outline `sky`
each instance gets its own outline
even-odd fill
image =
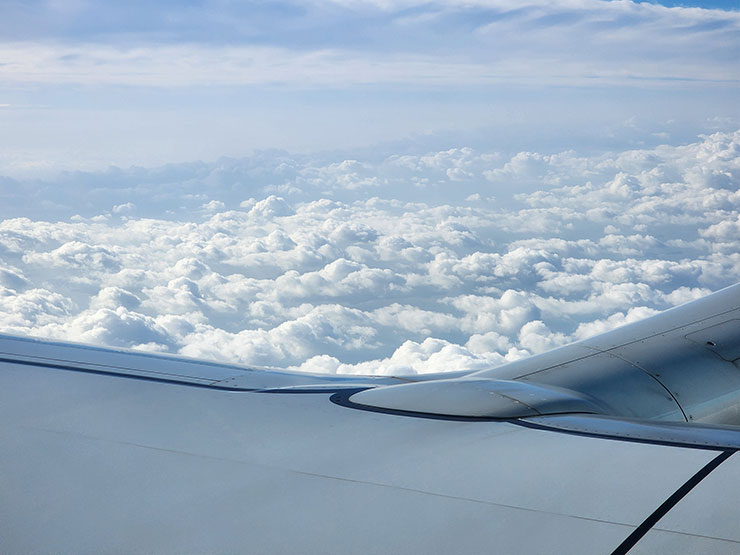
[[[740,253],[740,6],[735,2],[646,2],[586,0],[544,0],[244,2],[226,1],[99,2],[84,0],[4,1],[0,21],[0,331],[306,371],[389,374],[488,368],[638,319],[739,281]]]
[[[708,2],[723,9],[666,7],[657,3],[590,0],[490,0],[402,1],[232,2],[227,0],[102,2],[91,0],[3,0],[0,27],[0,172],[13,175],[49,175],[60,169],[86,170],[238,157],[255,150],[275,148],[296,152],[405,146],[420,151],[465,145],[514,152],[525,149],[583,148],[591,151],[657,144],[664,139],[686,143],[701,132],[730,131],[739,125],[737,99],[740,8],[732,3]]]

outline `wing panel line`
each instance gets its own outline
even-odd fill
[[[647,533],[652,528],[682,499],[695,487],[714,470],[731,456],[733,455],[735,451],[728,450],[722,452],[708,463],[688,480],[666,500],[644,521],[613,551],[611,555],[623,555],[629,552]]]
[[[106,376],[146,381],[185,386],[228,391],[259,391],[256,389],[231,387],[216,385],[217,381],[213,380],[208,380],[204,383],[196,378],[184,378],[181,380],[150,375],[135,374],[110,370],[96,369],[48,362],[8,358],[0,358],[0,363],[16,364],[20,365],[47,368]]]

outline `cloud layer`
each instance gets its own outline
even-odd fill
[[[380,158],[332,159],[264,152],[256,158],[64,176],[56,183],[26,183],[22,194],[56,203],[60,214],[77,207],[82,215],[64,217],[55,223],[22,216],[0,221],[0,329],[6,332],[173,353],[257,365],[341,373],[415,373],[487,368],[632,321],[738,281],[740,263],[740,132],[708,135],[690,144],[588,156],[572,151],[550,153],[520,152],[512,156],[463,148],[417,155],[398,154]],[[168,219],[152,217],[169,205]]]

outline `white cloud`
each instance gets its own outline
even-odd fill
[[[281,217],[290,215],[292,211],[290,207],[282,197],[278,197],[274,195],[270,195],[270,196],[254,204],[249,211],[248,215],[251,217],[269,219],[276,217]]]
[[[25,277],[22,272],[15,268],[4,268],[0,267],[0,286],[12,290],[21,291],[29,286],[30,282]]]
[[[209,212],[214,212],[222,210],[225,208],[225,204],[221,201],[216,200],[212,200],[202,205],[203,209]]]
[[[130,311],[123,307],[119,307],[115,309],[101,308],[84,312],[67,322],[58,326],[50,324],[44,331],[55,335],[61,332],[68,336],[84,343],[103,344],[131,348],[140,348],[147,350],[167,351],[171,345],[171,341],[165,329],[158,325],[154,318]]]
[[[587,156],[574,152],[503,157],[469,148],[361,159],[261,155],[262,180],[249,197],[236,185],[255,172],[251,159],[197,165],[197,179],[190,174],[192,166],[96,175],[89,179],[104,188],[108,180],[142,183],[113,205],[109,194],[98,196],[90,214],[105,214],[113,206],[136,206],[123,218],[68,218],[55,223],[18,217],[0,222],[0,329],[10,332],[177,353],[242,363],[344,373],[416,373],[487,368],[597,333],[695,298],[736,281],[740,271],[740,132],[712,134],[687,145]],[[167,191],[167,204],[183,208],[169,219],[138,217],[163,189]],[[91,197],[75,198],[75,188],[61,181],[58,189],[80,206]],[[278,179],[296,190],[279,196],[268,191]],[[375,176],[371,199],[358,183]],[[184,175],[180,188],[160,186]],[[485,177],[501,167],[495,184]],[[479,202],[495,190],[496,202]],[[232,175],[229,181],[214,179],[216,173]],[[533,186],[533,175],[548,178]]]
[[[31,289],[21,292],[0,286],[0,321],[2,321],[2,329],[12,333],[28,334],[38,334],[45,335],[41,331],[45,325],[59,320],[63,321],[74,315],[76,308],[72,300],[58,293],[43,289]],[[65,333],[61,333],[56,336],[63,337]]]
[[[70,241],[49,252],[33,252],[23,256],[23,262],[48,267],[71,268],[83,268],[97,272],[118,270],[121,266],[120,261],[116,253],[109,249],[98,245],[91,245],[77,241]]]
[[[118,287],[104,287],[91,300],[90,305],[93,308],[103,308],[116,309],[120,307],[130,310],[134,310],[141,304],[141,300],[135,295],[125,290]]]
[[[406,341],[388,358],[363,362],[355,364],[344,364],[335,358],[325,355],[318,355],[307,360],[295,369],[311,372],[324,372],[346,374],[365,374],[388,375],[420,374],[461,370],[480,370],[499,365],[507,359],[496,352],[475,354],[465,347],[439,339],[428,338],[422,342]]]
[[[619,326],[639,320],[654,315],[657,311],[644,307],[630,308],[626,313],[619,312],[612,315],[605,319],[580,324],[576,330],[574,337],[580,339],[584,339],[591,336],[608,331]]]
[[[728,244],[736,245],[740,237],[740,215],[736,220],[726,220],[712,225],[707,228],[700,231],[701,236],[723,245]]]
[[[136,209],[136,205],[130,202],[120,204],[113,206],[112,211],[115,214],[128,214],[132,212]]]

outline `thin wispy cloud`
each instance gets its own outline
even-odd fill
[[[635,79],[733,82],[740,78],[737,56],[740,13],[594,0],[574,3],[537,2],[510,4],[499,2],[391,5],[366,3],[337,4],[333,11],[321,4],[290,11],[290,3],[261,32],[247,27],[249,13],[235,13],[232,23],[210,16],[207,4],[178,16],[171,35],[152,32],[128,22],[132,33],[120,37],[111,30],[93,34],[82,28],[72,35],[52,31],[34,41],[6,41],[0,52],[0,74],[6,83],[113,84],[166,87],[172,86],[286,84],[293,86],[345,86],[355,84],[394,83],[466,86],[514,81],[584,85],[597,78],[623,84]],[[205,28],[232,28],[234,36],[220,43],[217,32],[212,40],[193,31],[190,26],[196,17],[203,17]],[[307,29],[322,28],[333,40],[323,40]],[[165,6],[157,10],[162,18],[174,15]],[[340,26],[352,28],[354,33],[339,33]],[[453,40],[438,41],[441,35]]]

